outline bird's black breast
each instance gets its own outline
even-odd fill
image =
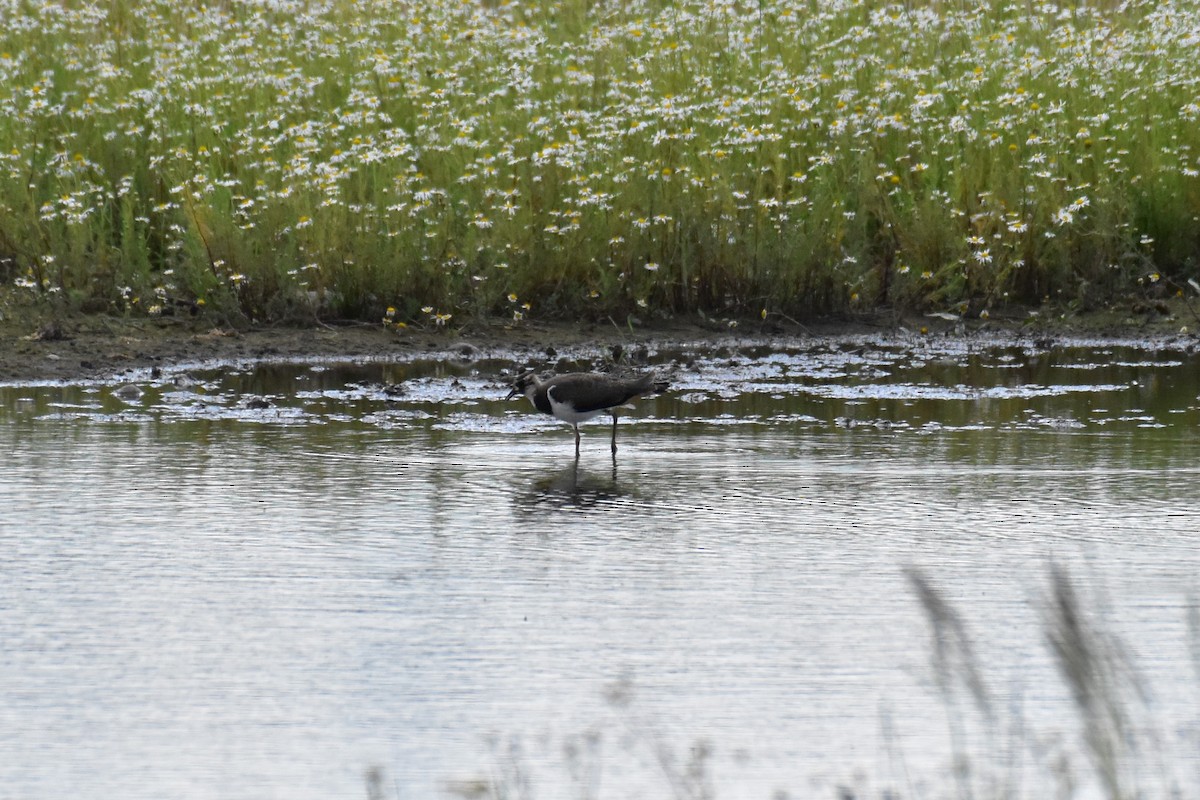
[[[547,414],[553,413],[549,398],[545,386],[540,390],[535,392],[533,396],[533,404],[538,411]]]

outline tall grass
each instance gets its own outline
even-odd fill
[[[1027,0],[919,4],[828,0],[575,0],[525,4],[504,0],[214,0],[191,3],[0,0],[0,260],[29,292],[147,312],[197,300],[269,319],[302,311],[376,318],[390,305],[399,319],[502,314],[559,316],[710,311],[801,313],[881,304],[980,310],[1047,297],[1091,303],[1143,283],[1196,276],[1200,239],[1200,1],[1054,4]]]
[[[1051,564],[1047,591],[1040,601],[1043,635],[1059,676],[1074,703],[1085,764],[1075,763],[1062,752],[1054,760],[1035,736],[1031,741],[1018,714],[1009,719],[991,701],[982,677],[986,669],[975,654],[965,623],[943,594],[921,571],[911,570],[907,574],[934,633],[932,664],[938,692],[945,703],[958,765],[956,794],[960,797],[1024,797],[1015,752],[1026,749],[1044,759],[1058,786],[1057,791],[1046,788],[1034,796],[1074,797],[1078,782],[1086,786],[1080,794],[1116,800],[1139,797],[1177,797],[1187,795],[1177,771],[1187,763],[1172,764],[1166,752],[1163,721],[1154,718],[1154,702],[1123,642],[1104,624],[1094,598],[1083,592],[1062,567]],[[971,750],[962,731],[968,725],[960,697],[964,692],[974,700],[978,718],[983,722],[986,750]],[[1009,770],[990,777],[979,765],[1007,761]],[[1197,632],[1193,624],[1190,633],[1193,641]]]
[[[827,778],[798,774],[789,778],[799,797],[878,798],[956,798],[960,800],[1002,800],[1088,797],[1116,800],[1192,797],[1195,792],[1194,725],[1157,717],[1162,711],[1122,641],[1104,621],[1096,597],[1061,568],[1051,565],[1044,594],[1034,602],[1041,612],[1041,632],[1062,685],[1028,687],[1041,702],[1055,688],[1065,689],[1073,704],[1057,725],[1031,724],[1022,717],[1032,706],[1011,685],[993,693],[987,683],[1004,684],[1000,669],[979,656],[968,622],[930,575],[918,569],[905,570],[913,593],[930,626],[932,682],[950,728],[949,774],[929,774],[927,765],[945,760],[928,752],[936,734],[910,726],[910,735],[897,735],[884,720],[890,766],[883,774],[846,775],[847,784],[827,784]],[[634,713],[636,693],[631,679],[623,678],[605,691],[621,725],[597,726],[563,744],[561,766],[569,781],[555,785],[556,795],[539,794],[530,769],[533,753],[522,750],[520,737],[493,741],[491,776],[449,785],[458,796],[501,799],[549,796],[618,797],[624,786],[602,791],[606,774],[628,776],[636,764],[630,753],[640,755],[662,785],[660,796],[680,800],[720,798],[718,774],[730,753],[702,739],[694,742],[682,758],[683,747],[672,748],[649,720]],[[1188,639],[1200,670],[1200,611],[1189,605]],[[1178,686],[1171,686],[1165,699],[1171,709],[1179,707]],[[771,797],[793,797],[781,786]],[[910,771],[909,758],[921,764]]]

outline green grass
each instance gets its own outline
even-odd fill
[[[0,10],[0,277],[56,302],[148,314],[194,302],[263,320],[313,314],[418,321],[500,315],[572,318],[695,312],[793,315],[878,305],[977,312],[1049,299],[1088,306],[1149,285],[1200,277],[1200,1],[1062,5],[1026,2],[914,4],[784,0],[749,3],[572,0],[519,5],[498,0],[272,2],[14,2]]]

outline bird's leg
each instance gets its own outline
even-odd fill
[[[617,423],[617,416],[614,412],[612,415],[613,420],[613,424],[611,444],[611,452],[615,455],[617,451],[616,439]]]
[[[573,426],[575,435],[575,450],[576,458],[578,458],[580,453],[580,435],[578,425],[574,424]]]

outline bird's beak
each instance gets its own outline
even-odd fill
[[[506,401],[518,396],[522,392],[515,386],[511,388],[511,389],[505,399]]]

